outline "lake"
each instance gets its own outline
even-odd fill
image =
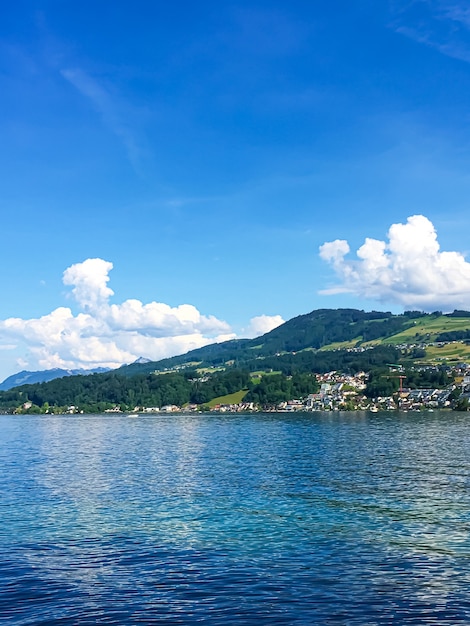
[[[0,624],[126,624],[437,624],[470,624],[470,413],[350,413],[218,415],[118,416],[0,416]]]

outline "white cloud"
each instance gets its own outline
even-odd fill
[[[470,264],[460,252],[441,252],[435,228],[431,221],[422,215],[408,217],[406,224],[393,224],[388,231],[388,242],[367,238],[364,244],[356,251],[357,259],[349,260],[345,258],[351,249],[345,240],[324,243],[320,248],[320,256],[332,266],[341,281],[340,285],[322,291],[323,294],[344,293],[348,292],[361,297],[402,305],[406,308],[415,308],[428,311],[437,309],[447,311],[457,308],[470,309]]]
[[[252,318],[248,327],[244,331],[243,335],[247,337],[252,338],[260,336],[270,331],[284,323],[285,320],[279,315],[270,316],[268,315],[261,315]]]
[[[84,260],[84,262],[75,264],[66,269],[63,274],[63,283],[69,286],[73,286],[72,293],[79,305],[84,309],[95,310],[107,302],[108,298],[115,294],[107,285],[109,278],[108,274],[113,268],[113,264],[98,258]]]
[[[225,333],[230,329],[226,323],[211,316],[207,317],[202,315],[193,305],[184,304],[173,308],[166,304],[154,302],[144,305],[139,300],[130,299],[119,305],[111,305],[106,312],[107,321],[110,327],[129,331],[137,331],[142,334],[155,337],[167,337],[169,332],[179,335],[188,335],[193,333],[197,330],[210,333],[219,332]]]
[[[204,316],[193,305],[185,304],[175,307],[156,302],[144,304],[138,300],[130,299],[120,304],[110,304],[109,300],[114,294],[108,285],[112,263],[96,257],[70,266],[63,274],[63,283],[72,288],[71,293],[82,311],[75,315],[69,307],[59,307],[48,314],[36,319],[9,318],[0,322],[0,344],[11,346],[18,344],[26,345],[31,356],[28,363],[22,362],[32,368],[48,369],[53,367],[70,368],[93,368],[99,366],[115,367],[133,361],[140,356],[156,360],[184,352],[210,343],[235,338],[229,325],[213,316]]]

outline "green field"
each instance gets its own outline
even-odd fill
[[[258,371],[252,372],[251,375],[251,382],[254,384],[258,384],[263,376],[278,375],[282,373],[281,370],[275,370],[267,372],[268,371],[259,370]]]
[[[396,345],[402,343],[430,342],[435,341],[437,336],[442,333],[460,330],[466,330],[470,329],[470,317],[459,317],[453,318],[441,316],[439,317],[421,318],[415,321],[411,327],[391,337],[380,340],[380,343]]]
[[[228,404],[237,404],[243,401],[243,399],[249,390],[245,389],[230,394],[212,399],[207,405],[212,408],[219,404],[227,405]]]
[[[351,340],[339,342],[334,342],[324,346],[319,349],[321,351],[327,351],[354,348],[358,343],[362,342],[362,335]],[[309,348],[305,349],[309,351]]]
[[[450,342],[452,343],[447,343],[442,346],[428,346],[426,349],[426,357],[422,361],[435,364],[450,363],[457,363],[463,361],[469,361],[470,357],[470,346],[467,345],[461,342]]]
[[[431,316],[414,320],[411,326],[405,330],[392,336],[363,342],[360,336],[348,341],[335,342],[322,347],[320,351],[327,351],[353,348],[359,345],[368,346],[410,344],[422,343],[427,344],[437,341],[439,335],[446,332],[470,330],[470,317],[459,317]],[[453,363],[470,360],[470,347],[463,342],[454,341],[446,343],[442,346],[427,346],[426,351],[426,357],[417,361],[425,363],[441,364],[446,362]]]
[[[262,370],[259,370],[251,372],[251,377],[253,378],[254,377],[259,378],[263,376],[281,374],[281,370],[274,370],[267,372],[269,371]]]
[[[226,370],[226,368],[221,366],[219,367],[211,367],[207,366],[209,367],[198,367],[196,371],[197,371],[198,374],[212,374],[217,372],[221,372]]]

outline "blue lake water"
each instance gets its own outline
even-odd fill
[[[0,416],[0,624],[359,624],[470,624],[470,413],[419,414],[351,413],[167,416],[131,418],[116,416]]]

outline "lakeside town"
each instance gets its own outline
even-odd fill
[[[204,411],[218,413],[233,413],[262,411],[271,412],[353,411],[416,411],[459,408],[466,410],[470,399],[470,364],[462,363],[448,369],[454,375],[454,382],[443,389],[439,388],[414,389],[408,388],[403,383],[406,378],[401,372],[390,375],[400,379],[400,387],[398,391],[389,396],[381,396],[371,399],[366,396],[365,392],[369,375],[363,371],[351,376],[337,371],[315,375],[319,385],[319,392],[310,394],[304,398],[294,399],[273,405],[261,406],[253,402],[221,403],[202,407],[196,404],[189,404],[184,406],[170,405],[159,407],[135,407],[133,412],[146,414],[159,413],[171,413]],[[106,410],[107,413],[121,413],[120,406]],[[67,412],[74,413],[76,408],[72,405]],[[427,366],[426,369],[433,368],[435,366]]]

